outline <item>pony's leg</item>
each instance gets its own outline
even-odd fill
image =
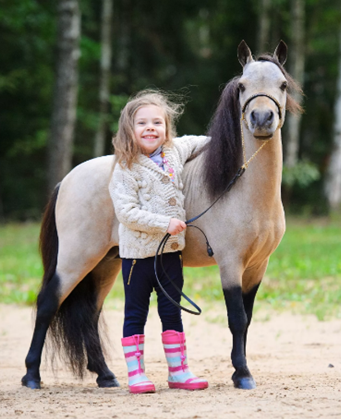
[[[253,309],[255,298],[260,285],[266,270],[268,263],[268,258],[261,265],[257,267],[253,267],[252,269],[248,269],[244,272],[242,281],[243,285],[243,299],[244,307],[247,317],[247,327],[245,333],[245,355],[246,353],[246,346],[248,329],[252,319]]]
[[[64,257],[60,258],[60,252],[58,258],[61,263],[57,262],[57,267],[53,274],[46,269],[42,289],[38,296],[37,303],[37,313],[34,331],[30,348],[25,361],[27,371],[22,380],[22,385],[34,389],[39,389],[41,382],[39,370],[41,362],[41,357],[47,331],[50,327],[53,336],[60,346],[66,346],[68,351],[71,355],[70,359],[73,372],[82,378],[82,346],[89,337],[92,342],[92,335],[86,321],[97,318],[91,313],[91,308],[97,304],[91,302],[97,297],[91,293],[94,288],[92,275],[92,271],[105,254],[93,256],[85,262],[71,253],[68,258]],[[74,318],[79,319],[79,324],[73,329]],[[85,337],[83,341],[79,339],[78,333]]]
[[[55,220],[55,207],[59,191],[59,185],[57,185],[52,194],[44,213],[40,235],[40,245],[42,253],[44,269],[43,283],[37,299],[37,312],[34,331],[29,351],[25,361],[27,370],[26,374],[22,379],[22,385],[26,386],[33,389],[39,389],[41,380],[39,371],[43,346],[48,328],[52,320],[60,305],[60,278],[56,273],[56,269],[58,250],[58,238]]]
[[[49,282],[46,287],[42,289],[38,296],[37,303],[37,312],[34,331],[28,354],[25,360],[25,364],[27,369],[26,375],[22,379],[22,385],[32,389],[40,389],[41,378],[40,377],[40,368],[42,351],[47,331],[52,319],[57,311],[60,304],[60,300],[58,296],[58,290],[60,281],[58,275],[54,274],[52,278]]]
[[[236,272],[232,273],[231,264],[227,264],[223,266],[220,266],[220,271],[223,290],[227,311],[229,328],[230,328],[232,335],[232,349],[231,356],[232,364],[235,369],[232,379],[235,387],[242,389],[252,389],[256,387],[255,382],[248,368],[245,353],[245,339],[248,323],[248,317],[244,305],[242,288],[241,283],[241,273]]]
[[[242,389],[253,389],[256,385],[254,380],[248,368],[245,353],[245,339],[248,321],[244,306],[243,297],[241,286],[232,286],[234,287],[223,288],[224,296],[228,314],[228,319],[229,327],[231,331],[233,339],[231,356],[232,364],[235,369],[232,379],[235,387]]]
[[[244,352],[246,357],[246,351],[247,337],[248,329],[250,325],[252,318],[254,302],[260,283],[256,284],[256,286],[255,284],[251,290],[247,292],[242,294],[243,302],[245,311],[247,318],[247,326],[245,331],[244,342]]]
[[[88,360],[87,369],[91,372],[98,374],[96,381],[99,387],[118,387],[119,383],[116,378],[115,374],[109,369],[105,361],[98,329],[98,323],[104,301],[112,287],[118,274],[121,269],[121,261],[118,255],[118,247],[111,249],[106,256],[96,267],[93,271],[96,281],[97,291],[96,312],[94,318],[94,334],[93,339],[97,341],[97,344],[93,345],[86,345]]]

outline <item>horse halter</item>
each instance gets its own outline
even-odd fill
[[[249,164],[265,145],[270,141],[277,130],[282,128],[284,122],[283,119],[283,108],[274,96],[261,92],[250,96],[245,102],[241,109],[241,113],[240,124],[242,144],[243,156],[244,164],[242,165],[242,169],[246,169]],[[248,123],[245,117],[245,112],[248,105],[253,100],[258,97],[266,97],[273,101],[276,105],[278,109],[279,123],[271,138],[264,140],[264,142],[248,160],[246,160],[245,143],[243,129],[242,124],[243,120],[248,130],[249,128]]]

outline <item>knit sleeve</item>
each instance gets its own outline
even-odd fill
[[[202,136],[186,135],[187,136],[179,137],[174,139],[174,145],[177,149],[179,153],[182,164],[183,164],[194,154],[199,151],[208,143],[211,138],[206,136]]]
[[[158,214],[148,211],[142,209],[138,197],[138,185],[136,180],[132,174],[128,171],[116,166],[109,185],[109,190],[118,220],[127,227],[132,230],[142,231],[150,234],[157,233],[166,233],[171,219],[171,217],[166,215]]]

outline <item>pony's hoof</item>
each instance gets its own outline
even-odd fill
[[[23,387],[24,386],[34,390],[39,389],[41,389],[41,385],[40,380],[29,379],[25,376],[24,376],[21,381]]]
[[[96,380],[98,385],[98,387],[102,388],[119,387],[121,386],[116,378],[117,377],[112,377],[114,378],[98,379]]]
[[[233,378],[234,386],[236,388],[246,390],[256,389],[256,384],[254,379],[252,378],[254,377],[243,377],[239,378]]]

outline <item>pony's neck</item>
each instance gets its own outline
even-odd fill
[[[283,156],[282,151],[281,133],[278,129],[274,136],[260,151],[249,164],[249,165],[244,176],[247,176],[248,181],[244,182],[244,186],[247,190],[248,195],[254,198],[261,199],[264,203],[270,205],[274,203],[274,201],[281,199],[282,163]],[[246,159],[252,156],[263,143],[259,140],[255,140],[253,136],[248,131],[244,132]]]

